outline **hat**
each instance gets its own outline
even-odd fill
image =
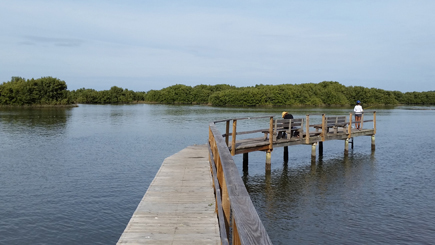
[[[358,100],[355,102],[358,104],[362,103]]]
[[[286,111],[282,112],[282,117],[284,117],[287,113],[288,115],[288,112],[284,112]]]

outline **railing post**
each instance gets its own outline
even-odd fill
[[[374,130],[374,134],[376,134],[376,111],[374,111],[373,114],[373,120]]]
[[[269,133],[269,149],[270,151],[273,150],[273,116],[270,117]]]
[[[363,123],[364,111],[361,115],[361,117],[360,122],[361,120],[360,126],[360,130],[364,129],[363,128]]]
[[[227,120],[226,123],[226,136],[225,141],[227,146],[229,146],[229,132],[230,120]]]
[[[308,138],[310,138],[309,129],[309,116],[307,113],[306,118],[306,137],[305,141],[306,139],[306,144],[308,144],[310,139]]]
[[[348,139],[352,138],[351,137],[352,127],[352,113],[350,113],[349,118],[348,133]]]
[[[233,156],[235,155],[236,145],[236,132],[237,120],[233,120],[233,125],[232,138],[232,142],[231,155]]]
[[[325,114],[322,114],[322,129],[321,140],[324,141],[325,141],[326,131],[326,119]]]
[[[232,245],[241,245],[241,243],[237,228],[237,225],[233,216],[232,223],[232,229],[233,227],[232,234]]]

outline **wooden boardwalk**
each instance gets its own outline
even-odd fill
[[[262,137],[258,137],[256,138],[252,138],[237,140],[235,144],[235,154],[238,154],[268,149],[270,142]],[[273,141],[273,147],[281,147],[304,144],[305,145],[312,144],[316,142],[322,141],[322,137],[318,134],[313,134],[309,136],[308,141],[305,134],[304,134],[303,137],[297,138],[293,138],[289,139],[285,138],[276,140]],[[348,134],[342,130],[339,130],[337,133],[331,132],[325,134],[325,140],[344,140],[348,138]],[[351,133],[353,137],[364,136],[370,136],[374,135],[374,129],[365,129],[359,130],[352,128]],[[233,146],[229,146],[230,151]]]
[[[208,149],[206,145],[190,146],[175,154],[165,159],[162,165],[137,208],[117,244],[221,244],[215,204],[215,196],[208,158]]]

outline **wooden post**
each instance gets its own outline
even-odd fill
[[[348,139],[352,138],[351,137],[352,125],[352,114],[351,112],[349,118],[348,133]]]
[[[231,210],[230,203],[227,186],[226,183],[225,177],[224,175],[223,180],[221,183],[222,197],[222,208],[224,215],[227,226],[226,224],[227,231],[227,234],[229,234],[230,222],[230,214]]]
[[[323,142],[319,142],[319,156],[323,156]]]
[[[321,140],[324,141],[325,141],[326,131],[326,121],[325,114],[322,114],[322,127]]]
[[[273,149],[273,118],[271,115],[270,119],[269,132],[269,148],[270,150]]]
[[[345,142],[345,150],[344,151],[346,156],[348,154],[349,148],[349,139],[346,139]]]
[[[243,171],[247,171],[248,169],[248,153],[243,153]]]
[[[372,112],[374,113],[373,116],[373,120],[374,130],[374,134],[376,134],[376,111]]]
[[[314,160],[316,159],[316,149],[317,143],[313,143],[312,146],[311,155],[311,159]]]
[[[310,138],[309,129],[309,115],[306,115],[306,136],[305,141],[306,139],[306,144],[308,144],[310,139],[308,138]]]
[[[375,151],[375,135],[372,135],[371,138],[371,150],[374,151]]]
[[[364,129],[363,128],[363,121],[364,113],[361,114],[361,118],[360,122],[361,120],[360,126],[360,130]]]
[[[243,243],[241,243],[237,228],[237,225],[235,221],[234,217],[233,215],[232,222],[232,229],[233,227],[232,236],[232,244],[235,245],[240,245]]]
[[[226,136],[225,141],[227,146],[229,146],[229,132],[230,120],[227,120],[226,123]]]
[[[236,132],[237,120],[233,120],[233,125],[232,138],[232,142],[231,155],[233,156],[235,155],[236,145]]]
[[[283,155],[284,162],[288,162],[288,146],[284,146],[284,157]]]
[[[271,150],[267,150],[266,155],[266,164],[265,168],[266,172],[270,172],[271,170]]]

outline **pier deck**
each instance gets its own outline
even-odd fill
[[[190,146],[175,154],[165,159],[162,165],[137,208],[117,244],[221,244],[217,217],[216,212],[214,191],[208,158],[208,149],[206,145]]]
[[[256,138],[252,138],[237,140],[235,144],[235,154],[246,153],[261,150],[265,150],[269,149],[270,142],[262,137],[258,137]],[[303,145],[312,144],[316,142],[322,141],[321,135],[317,134],[310,135],[308,141],[306,139],[306,133],[299,138],[295,138],[287,139],[286,138],[275,140],[273,142],[273,147],[281,147],[305,144]],[[342,131],[344,130],[340,130],[336,133],[332,132],[325,134],[325,140],[345,140],[349,135]],[[351,131],[353,137],[364,136],[370,136],[374,134],[374,129],[365,129],[359,130],[352,128]],[[229,148],[231,151],[232,147],[230,144]]]

